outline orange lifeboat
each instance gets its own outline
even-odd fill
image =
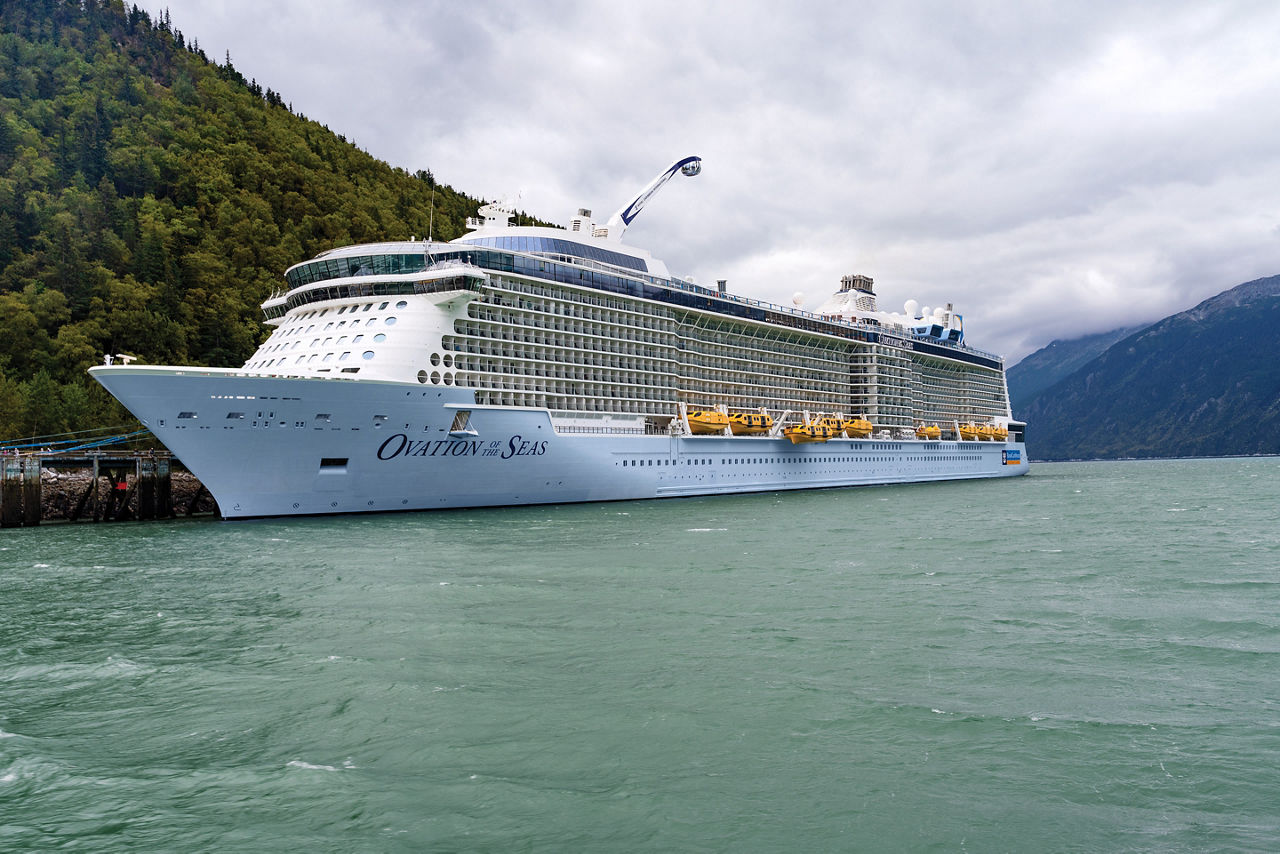
[[[756,435],[768,433],[774,424],[771,416],[761,413],[733,413],[728,416],[730,430],[735,435]]]
[[[695,434],[708,434],[723,433],[726,427],[730,426],[729,415],[711,409],[710,411],[691,411],[687,413],[687,421],[691,432]]]
[[[865,438],[870,436],[873,431],[873,426],[870,421],[861,417],[845,420],[842,424],[844,433],[850,438]]]
[[[835,434],[831,427],[818,421],[814,422],[807,422],[783,429],[784,435],[794,444],[817,442],[826,442]]]

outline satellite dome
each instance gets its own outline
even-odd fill
[[[798,291],[793,294],[792,301],[795,306],[798,307],[802,305],[804,296],[802,292]]]
[[[919,303],[914,299],[908,299],[904,304],[904,313],[910,318],[914,318],[918,316],[919,312]]]

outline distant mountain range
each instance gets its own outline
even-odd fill
[[[1104,458],[1280,454],[1280,364],[1275,355],[1280,326],[1280,275],[1245,283],[1149,326],[1114,331],[1065,342],[1056,341],[1009,369],[1010,390],[1016,415],[1028,422],[1028,448],[1033,459],[1050,460]]]

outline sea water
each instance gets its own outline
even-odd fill
[[[0,850],[321,851],[1280,851],[1280,463],[1276,458],[1036,465],[1027,478],[624,503],[281,520],[51,525],[0,534]]]

